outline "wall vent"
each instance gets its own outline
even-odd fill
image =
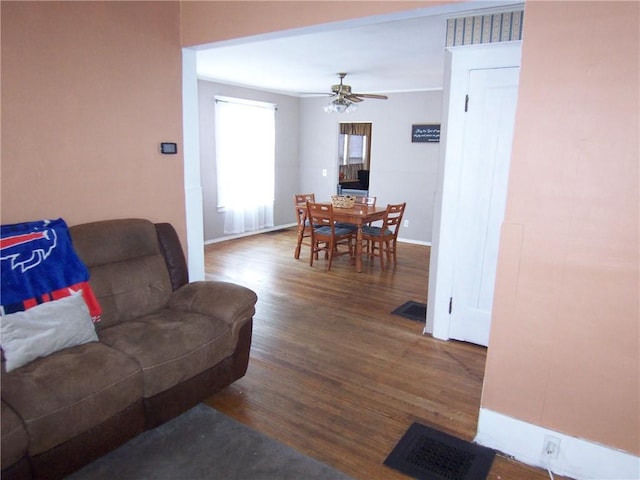
[[[523,9],[518,11],[450,19],[447,20],[446,43],[446,47],[456,46],[480,44],[522,40],[524,13]]]

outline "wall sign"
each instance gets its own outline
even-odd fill
[[[412,125],[412,143],[436,143],[440,141],[440,124],[429,124],[427,125]]]

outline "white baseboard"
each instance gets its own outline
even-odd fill
[[[523,463],[550,470],[557,474],[581,480],[640,480],[640,457],[596,443],[570,436],[513,418],[481,407],[478,424],[478,431],[475,439],[476,443],[502,452]],[[543,455],[543,448],[547,434],[560,440],[560,448],[557,458],[551,460],[549,466]]]
[[[296,227],[298,225],[295,223],[280,225],[264,229],[258,231],[248,232],[240,234],[234,234],[214,239],[206,240],[203,245],[208,245],[212,244],[245,237],[248,236],[255,235],[267,232],[279,230],[286,228]],[[399,236],[398,241],[401,242],[416,244],[426,246],[431,246],[431,242],[429,242],[400,238]]]
[[[291,223],[289,224],[280,225],[263,229],[257,231],[247,232],[239,234],[232,234],[221,237],[214,239],[206,240],[203,245],[208,245],[236,239],[245,237],[283,229],[297,226],[297,223]]]
[[[431,247],[432,246],[431,242],[423,241],[419,240],[415,240],[399,237],[397,238],[398,242],[402,242],[412,244],[427,246]]]

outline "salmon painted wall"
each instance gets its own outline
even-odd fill
[[[492,327],[482,403],[483,407],[534,424],[640,455],[639,168],[639,4],[635,2],[528,2],[526,6],[519,98],[506,214],[502,234]]]
[[[161,141],[177,142],[181,152],[182,136],[182,103],[179,6],[176,2],[1,2],[2,39],[2,110],[1,219],[3,224],[43,218],[64,217],[70,225],[95,220],[124,217],[140,217],[173,223],[184,242],[186,237],[182,155],[160,155],[158,148]]]
[[[520,91],[506,219],[501,243],[494,318],[486,372],[483,407],[535,424],[636,454],[640,453],[639,426],[639,401],[638,246],[638,4],[634,2],[526,2]],[[182,5],[182,39],[185,46],[431,5],[435,2],[352,2],[353,9],[327,9],[317,2],[187,2]]]
[[[302,1],[223,1],[181,2],[182,42],[183,46],[192,46],[249,36],[332,22],[435,6],[455,2],[449,1],[329,1]]]

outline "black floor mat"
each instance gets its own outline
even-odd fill
[[[414,478],[421,480],[485,480],[490,470],[495,454],[494,450],[467,442],[442,432],[417,423],[413,423],[384,462],[384,464]]]
[[[426,313],[427,305],[425,304],[413,301],[408,301],[390,313],[401,316],[408,319],[424,323],[426,322]]]

